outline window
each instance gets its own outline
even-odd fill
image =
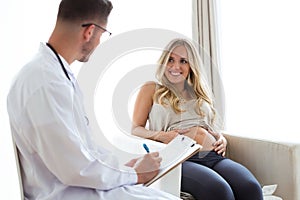
[[[299,54],[300,38],[299,40],[300,31],[298,25],[300,2],[292,0],[283,1],[275,0],[266,0],[262,1],[256,0],[249,1],[227,0],[225,1],[220,1],[219,12],[221,43],[221,56],[223,83],[225,88],[226,102],[226,119],[227,129],[230,133],[253,137],[273,139],[284,141],[300,141],[299,136],[297,136],[300,110],[300,95],[298,94],[300,83],[300,67]]]

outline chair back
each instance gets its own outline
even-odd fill
[[[19,152],[15,142],[13,138],[13,145],[15,157],[17,170],[18,172],[19,185],[20,191],[21,200],[24,200],[24,194],[22,181],[22,177],[20,165],[19,156]]]

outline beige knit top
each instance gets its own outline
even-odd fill
[[[170,105],[162,105],[157,103],[153,103],[151,110],[148,117],[149,123],[149,129],[156,131],[169,131],[175,129],[184,129],[199,126],[216,131],[211,122],[213,117],[213,112],[207,102],[203,102],[201,109],[206,115],[203,117],[196,113],[195,108],[196,104],[196,100],[191,100],[181,103],[180,106],[181,110],[185,110],[178,114],[175,113]]]

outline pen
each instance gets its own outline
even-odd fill
[[[150,151],[147,145],[144,143],[143,146],[147,153],[151,152]]]

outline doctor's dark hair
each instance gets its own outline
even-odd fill
[[[57,18],[59,20],[71,22],[75,22],[80,21],[78,22],[89,21],[94,22],[107,23],[107,19],[113,7],[111,2],[108,0],[62,0],[59,6],[59,8]]]

